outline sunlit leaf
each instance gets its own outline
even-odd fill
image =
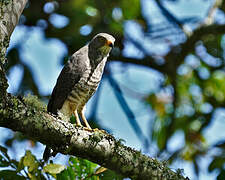
[[[104,167],[98,167],[100,168],[96,169],[95,174],[99,174],[102,173],[108,169]]]
[[[38,162],[37,164],[36,159],[34,155],[32,155],[31,151],[27,150],[29,151],[26,151],[26,153],[24,157],[23,162],[24,166],[27,166],[28,167],[28,171],[31,172],[35,170],[37,170],[38,166]]]
[[[75,177],[77,177],[75,172],[72,167],[68,166],[70,167],[68,167],[61,172],[62,173],[57,174],[57,180],[73,180],[77,178]]]
[[[46,164],[48,165],[44,166],[43,171],[49,173],[50,174],[54,174],[52,175],[58,174],[64,170],[65,168],[65,166],[58,164]]]

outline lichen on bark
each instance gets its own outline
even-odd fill
[[[27,2],[27,0],[4,0],[0,0],[0,88],[0,103],[4,103],[6,95],[6,90],[8,87],[7,81],[5,73],[4,67],[6,63],[6,51],[9,45],[10,37],[13,31],[16,26],[20,16]]]
[[[87,130],[81,127],[77,127],[70,123],[61,120],[48,114],[45,107],[43,107],[36,97],[31,96],[24,98],[18,98],[7,93],[6,100],[7,100],[4,108],[0,107],[0,126],[9,128],[15,131],[19,131],[28,136],[42,143],[47,145],[56,151],[64,154],[75,155],[84,158],[101,165],[127,177],[131,177],[133,179],[181,179],[185,179],[184,177],[172,171],[162,163],[153,158],[148,157],[133,149],[125,146],[118,140],[117,140],[111,135],[105,132],[98,130],[93,131]]]

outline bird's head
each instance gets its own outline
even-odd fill
[[[95,36],[94,37],[89,44],[89,49],[93,55],[97,57],[98,56],[102,56],[102,58],[107,57],[114,45],[115,39],[114,37],[106,33],[100,33]]]

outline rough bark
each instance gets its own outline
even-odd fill
[[[9,40],[12,33],[14,29],[17,24],[21,14],[27,2],[27,0],[0,0],[0,89],[0,102],[4,100],[1,98],[4,96],[8,87],[7,81],[5,75],[4,69],[4,65],[6,62],[5,54],[9,44]]]
[[[0,0],[0,33],[1,51],[1,57],[5,56],[6,50],[8,46],[9,42],[9,39],[14,29],[18,22],[20,16],[27,2],[27,0]],[[4,59],[1,58],[1,63],[3,64],[5,63]]]
[[[24,98],[18,98],[9,94],[7,94],[5,98],[5,103],[0,103],[0,126],[3,127],[9,128],[15,131],[19,131],[26,135],[31,137],[36,140],[51,147],[56,151],[64,154],[75,155],[84,158],[101,165],[127,177],[134,179],[185,179],[181,174],[173,172],[167,167],[155,159],[146,156],[137,151],[123,145],[112,136],[99,130],[91,131],[86,130],[80,127],[76,127],[72,124],[56,118],[48,114],[36,98],[32,97]]]

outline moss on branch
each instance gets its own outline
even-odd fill
[[[88,131],[81,127],[76,127],[72,124],[61,120],[48,114],[45,107],[39,102],[37,98],[33,96],[29,96],[25,98],[18,98],[9,94],[6,94],[5,101],[0,103],[0,126],[9,128],[15,131],[19,131],[30,137],[47,145],[56,151],[64,154],[75,155],[84,158],[101,165],[127,177],[134,179],[178,179],[180,180],[185,179],[181,174],[172,171],[162,163],[153,158],[148,157],[129,147],[122,145],[120,141],[115,139],[112,135],[106,133],[99,130],[93,131]]]

